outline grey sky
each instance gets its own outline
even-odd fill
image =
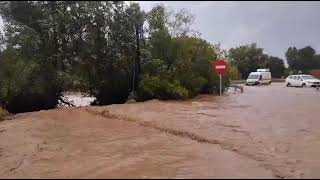
[[[3,32],[3,21],[0,15],[0,33]]]
[[[264,48],[265,52],[271,55],[285,58],[285,52],[289,46],[295,46],[299,48],[309,45],[320,51],[320,2],[270,2],[259,2],[241,1],[243,2],[221,1],[217,2],[213,1],[164,1],[160,2],[144,1],[139,1],[141,7],[146,10],[150,10],[154,4],[162,3],[174,11],[183,8],[189,9],[195,16],[194,28],[198,30],[207,41],[214,43],[220,42],[225,49],[249,43],[256,42],[258,46]]]
[[[140,4],[143,9],[149,11],[156,3],[162,3],[173,10],[177,10],[183,8],[189,9],[195,16],[194,28],[200,32],[203,38],[212,43],[221,43],[223,48],[225,49],[249,43],[256,42],[258,46],[264,48],[266,53],[283,58],[285,57],[284,53],[289,46],[295,46],[299,48],[309,45],[316,49],[319,53],[320,47],[320,2],[299,2],[295,1],[289,2],[259,2],[241,1],[243,2],[221,1],[218,2],[214,1],[163,1],[159,2],[153,1],[139,1]],[[0,31],[3,25],[0,17]]]

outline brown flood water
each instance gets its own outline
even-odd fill
[[[187,101],[162,101],[154,100],[141,103],[95,107],[67,108],[31,113],[19,114],[13,120],[0,122],[0,178],[152,178],[320,178],[320,158],[318,154],[320,150],[320,110],[319,106],[320,92],[310,88],[287,88],[281,83],[274,83],[270,86],[250,87],[245,87],[243,94],[230,94],[222,97],[212,96],[203,96]]]

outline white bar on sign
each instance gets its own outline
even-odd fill
[[[224,65],[219,65],[215,67],[217,68],[215,69],[225,69],[227,67]]]

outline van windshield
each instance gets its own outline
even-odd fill
[[[257,79],[261,76],[259,75],[250,75],[249,74],[248,79]]]

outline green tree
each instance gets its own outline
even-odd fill
[[[293,70],[294,73],[296,73],[300,71],[304,73],[308,73],[309,71],[313,69],[320,68],[319,63],[320,65],[320,61],[319,56],[318,57],[315,53],[315,50],[311,47],[309,46],[307,46],[301,49],[298,49],[294,47],[289,47],[287,51],[286,52],[286,56],[289,67]]]
[[[0,13],[5,23],[5,44],[6,48],[3,59],[10,65],[5,71],[8,76],[3,76],[1,79],[9,84],[6,89],[7,92],[3,98],[5,101],[5,107],[9,110],[13,112],[36,110],[43,108],[52,108],[57,104],[62,92],[61,81],[57,67],[61,72],[61,51],[58,43],[57,26],[52,22],[52,18],[59,14],[59,8],[52,8],[57,4],[51,4],[47,2],[14,2],[1,2],[0,7]],[[12,80],[14,80],[16,70],[24,72],[24,82],[15,82],[12,88]],[[33,100],[25,100],[29,97],[33,97]]]
[[[136,88],[140,80],[139,74],[141,70],[140,66],[141,62],[140,61],[141,57],[140,52],[143,45],[143,33],[144,13],[136,4],[132,4],[127,8],[123,2],[115,2],[112,7],[112,12],[114,13],[105,14],[106,18],[110,18],[105,29],[108,29],[106,36],[106,40],[104,45],[106,49],[106,53],[105,60],[100,60],[101,64],[94,65],[95,68],[99,68],[95,74],[97,76],[91,81],[94,81],[93,92],[97,99],[96,103],[101,105],[103,104],[122,103],[126,101],[129,94],[133,89],[132,85],[134,80]]]
[[[192,17],[194,17],[187,12],[183,11],[168,13],[164,6],[158,5],[153,8],[148,14],[148,30],[149,36],[147,50],[151,55],[144,59],[143,74],[143,80],[140,85],[140,92],[148,92],[149,96],[140,95],[142,99],[159,98],[165,99],[170,98],[186,98],[193,97],[201,93],[211,93],[214,91],[218,91],[218,77],[212,73],[211,65],[217,57],[215,48],[211,44],[200,38],[195,37],[190,34],[188,27],[191,27]],[[161,67],[161,71],[157,71],[155,67]],[[161,93],[161,98],[156,95]],[[226,84],[229,82],[226,78]],[[159,84],[165,84],[160,86]],[[167,93],[169,92],[174,94]]]
[[[278,78],[282,78],[280,77],[284,76],[285,70],[284,61],[281,59],[277,57],[270,56],[268,59],[268,61],[266,67],[270,69],[272,76],[273,77]]]
[[[231,48],[229,51],[229,56],[231,60],[238,68],[240,72],[241,76],[241,78],[246,79],[250,72],[256,71],[259,68],[265,68],[265,67],[267,63],[267,55],[263,54],[263,50],[262,48],[258,48],[256,44],[251,44],[249,45],[242,46],[235,48]]]
[[[240,79],[240,74],[238,69],[237,66],[232,63],[229,63],[228,66],[228,71],[227,69],[228,76],[229,76],[231,80],[236,80]]]
[[[260,68],[269,68],[271,72],[273,77],[279,77],[283,76],[285,68],[284,63],[282,59],[264,54],[262,48],[258,48],[256,44],[251,44],[249,45],[241,46],[236,48],[232,48],[230,49],[228,54],[231,61],[233,63],[237,66],[240,73],[242,79],[246,79],[250,72],[253,72]]]
[[[133,90],[137,90],[138,89],[138,85],[141,80],[141,53],[141,49],[145,47],[145,43],[144,32],[145,32],[144,25],[146,18],[146,13],[140,9],[140,7],[138,3],[133,3],[127,8],[126,12],[130,18],[129,20],[132,24],[133,29],[134,27],[135,37],[135,52],[134,56],[135,56],[133,76],[134,85],[133,86]]]

